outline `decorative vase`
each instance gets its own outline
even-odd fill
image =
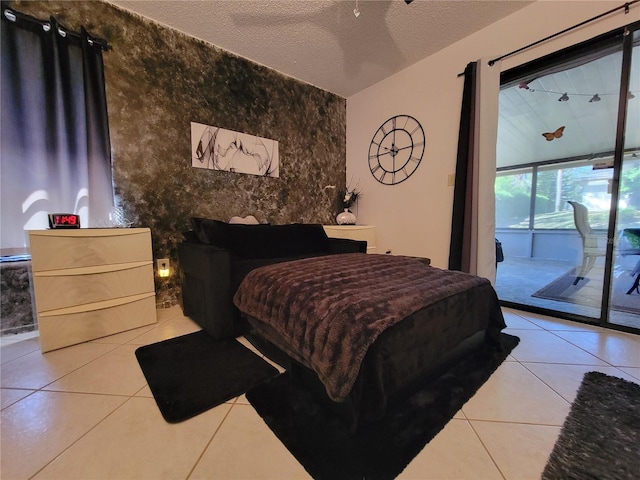
[[[356,215],[347,208],[345,208],[343,212],[339,213],[336,218],[337,225],[355,225],[356,221]]]

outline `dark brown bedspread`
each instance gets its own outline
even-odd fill
[[[487,279],[459,272],[446,271],[428,266],[413,258],[387,255],[345,254],[310,258],[261,267],[249,273],[240,286],[233,301],[242,313],[266,324],[288,342],[286,350],[294,359],[316,372],[332,401],[341,402],[347,398],[358,374],[363,359],[369,347],[383,331],[409,315],[446,297],[457,294],[475,286],[489,284]]]

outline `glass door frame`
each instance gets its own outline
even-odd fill
[[[625,136],[631,78],[631,63],[633,50],[634,32],[640,30],[640,21],[623,28],[622,64],[619,95],[613,170],[611,194],[611,201],[607,239],[607,245],[605,259],[605,267],[603,283],[603,293],[601,307],[600,325],[610,327],[625,327],[610,322],[610,312],[611,292],[614,263],[615,244],[617,236],[616,232],[618,221],[620,189],[625,145]]]

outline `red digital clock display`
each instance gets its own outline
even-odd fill
[[[49,214],[49,225],[51,229],[60,228],[80,228],[80,219],[79,215],[74,214],[62,213],[57,213],[53,214]]]

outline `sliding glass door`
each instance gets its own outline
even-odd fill
[[[496,236],[502,244],[505,260],[498,267],[496,285],[499,297],[505,304],[556,314],[577,320],[640,329],[640,291],[629,291],[640,274],[640,105],[638,25],[627,34],[621,31],[518,68],[503,74],[498,127],[496,198]]]

